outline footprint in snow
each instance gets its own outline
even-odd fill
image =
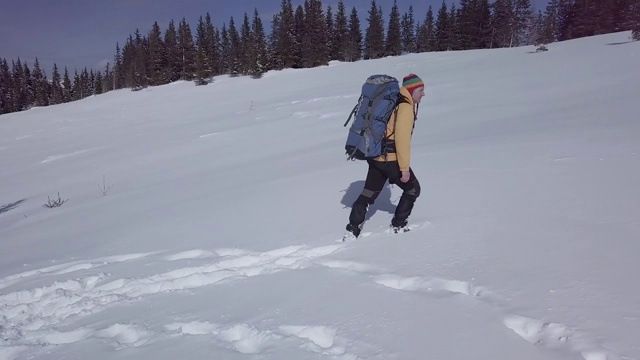
[[[279,326],[279,331],[284,335],[295,338],[303,342],[299,347],[303,350],[325,356],[347,360],[359,358],[352,354],[348,353],[345,344],[342,344],[343,341],[337,336],[337,330],[333,328],[325,326],[293,326]]]
[[[252,325],[246,324],[221,325],[208,322],[197,321],[188,323],[173,323],[164,327],[167,332],[188,336],[209,336],[215,339],[220,346],[231,349],[244,354],[259,354],[272,347],[286,347],[293,343],[303,350],[321,355],[336,357],[340,359],[357,359],[357,357],[348,353],[344,345],[337,344],[341,341],[337,336],[337,331],[331,327],[321,326],[308,326],[282,325],[274,329],[259,329]]]
[[[476,286],[464,281],[415,277],[407,278],[389,274],[379,276],[374,279],[376,283],[393,289],[400,290],[418,292],[442,292],[457,293],[474,297],[485,297],[490,296],[490,292],[482,287]]]
[[[556,349],[568,348],[573,351],[581,354],[584,360],[607,360],[620,359],[615,355],[610,353],[589,341],[577,332],[560,323],[544,322],[540,320],[525,317],[517,315],[508,315],[504,320],[505,326],[530,343]]]
[[[21,332],[21,338],[13,343],[15,347],[26,350],[28,346],[55,346],[59,345],[70,344],[88,339],[97,339],[112,346],[117,350],[129,347],[135,347],[144,345],[150,340],[152,333],[143,327],[133,324],[122,324],[118,323],[103,329],[81,328],[69,331],[43,330],[28,330]]]
[[[139,253],[120,255],[94,259],[90,260],[86,260],[69,262],[32,270],[8,276],[0,279],[0,289],[8,287],[34,277],[52,276],[68,274],[73,272],[98,268],[117,263],[141,259],[149,256],[155,253],[149,252],[151,253]]]
[[[333,269],[345,270],[370,276],[373,282],[391,289],[430,294],[445,293],[458,294],[471,297],[485,302],[496,307],[502,307],[500,299],[485,287],[478,286],[465,281],[420,277],[404,277],[393,274],[386,273],[381,269],[374,266],[348,261],[322,260],[315,263]],[[504,318],[504,325],[513,331],[525,340],[534,345],[557,349],[567,349],[581,355],[584,360],[619,360],[618,356],[609,352],[563,324],[547,322],[507,313]]]
[[[103,339],[117,346],[137,346],[144,343],[150,335],[146,330],[129,325],[117,325],[99,331],[83,328],[62,332],[58,329],[67,319],[95,314],[113,306],[122,305],[153,295],[214,285],[224,280],[240,280],[254,276],[272,274],[281,271],[299,269],[312,265],[315,259],[337,252],[344,245],[330,245],[312,248],[301,246],[290,246],[264,252],[254,252],[237,249],[223,249],[215,251],[191,250],[165,256],[159,260],[169,261],[216,258],[213,262],[199,266],[188,266],[153,275],[134,278],[113,278],[107,273],[56,281],[48,285],[0,294],[0,338],[3,342],[2,352],[11,347],[13,353],[21,346],[30,346],[46,344],[64,344],[80,341],[91,337]],[[0,279],[0,288],[24,282],[29,284],[34,280],[46,280],[49,276],[67,274],[77,271],[94,269],[114,263],[146,258],[152,253],[107,257],[95,260],[72,262],[34,270]],[[217,338],[231,344],[237,351],[250,353],[259,351],[268,340],[281,335],[260,332],[247,326],[238,326],[220,330]]]
[[[233,349],[244,354],[258,354],[280,337],[268,330],[262,331],[250,325],[244,324],[237,324],[229,326],[221,326],[216,324],[205,322],[192,322],[190,323],[176,323],[164,326],[166,330],[172,332],[177,332],[183,335],[206,335],[213,336],[222,346]]]
[[[186,251],[171,255],[166,256],[161,260],[168,261],[174,261],[190,259],[198,259],[215,257],[216,255],[214,252],[205,250],[195,249],[197,250],[192,250]]]

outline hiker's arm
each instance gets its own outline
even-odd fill
[[[412,106],[406,103],[401,103],[398,108],[398,115],[396,120],[395,139],[396,154],[400,170],[403,171],[409,171],[410,165],[410,148],[411,138],[414,122],[414,116]]]

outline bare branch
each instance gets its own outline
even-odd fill
[[[49,196],[48,198],[48,202],[42,205],[45,207],[48,208],[54,208],[62,206],[64,203],[68,201],[68,199],[62,200],[58,191],[58,199],[56,199],[52,200]]]
[[[106,196],[109,191],[114,187],[114,184],[108,185],[107,187],[106,182],[106,177],[107,176],[103,175],[103,183],[102,185],[98,185],[98,187],[102,196]]]

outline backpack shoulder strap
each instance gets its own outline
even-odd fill
[[[398,107],[401,103],[405,103],[409,104],[410,103],[409,99],[405,97],[402,93],[398,93],[398,96],[397,105]]]
[[[395,134],[395,129],[397,125],[397,119],[399,108],[399,106],[403,103],[410,104],[410,102],[403,94],[399,93],[398,92],[398,97],[395,109],[394,108],[393,116],[395,117],[394,122],[394,128],[392,133],[390,134],[385,134],[385,138],[387,138],[394,134]]]

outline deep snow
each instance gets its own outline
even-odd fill
[[[320,68],[269,72],[261,79],[219,77],[207,87],[182,82],[135,92],[121,90],[71,103],[0,116],[0,359],[472,359],[640,359],[640,293],[636,279],[640,269],[640,122],[640,42],[628,42],[628,31],[552,44],[547,53],[533,53],[533,47],[420,54],[351,63],[334,63]],[[413,138],[412,163],[423,189],[410,221],[422,226],[398,237],[384,234],[400,194],[398,187],[385,188],[363,230],[372,234],[354,242],[340,243],[350,206],[363,186],[366,164],[345,161],[343,147],[347,129],[341,127],[358,97],[361,84],[373,72],[401,77],[415,71],[427,84]],[[58,194],[69,201],[59,208],[47,209],[42,205]],[[113,186],[104,197],[98,187]]]

